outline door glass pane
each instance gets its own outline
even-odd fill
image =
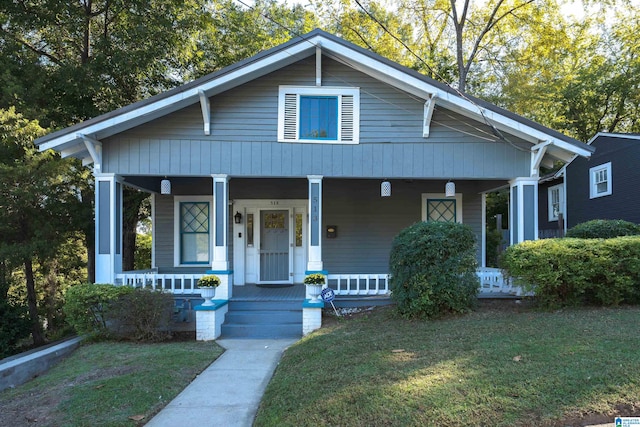
[[[295,244],[297,248],[302,246],[302,214],[298,213],[295,217],[296,237],[295,235],[296,242]]]
[[[254,214],[247,214],[247,246],[252,247],[253,247],[254,243]]]

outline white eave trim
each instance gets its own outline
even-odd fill
[[[555,146],[565,151],[582,156],[589,157],[591,152],[581,148],[490,110],[483,109],[475,103],[460,96],[434,86],[418,78],[321,35],[315,35],[268,56],[196,86],[150,103],[103,121],[81,128],[83,134],[98,135],[104,130],[119,126],[118,133],[126,129],[126,123],[138,120],[149,121],[167,113],[197,102],[203,93],[209,96],[216,93],[215,89],[226,85],[241,84],[243,79],[255,75],[260,75],[261,70],[268,69],[279,62],[292,63],[316,51],[318,46],[322,46],[322,53],[346,64],[375,78],[427,100],[437,97],[439,104],[463,115],[481,122],[487,119],[498,128],[534,144],[548,140]],[[55,148],[73,141],[78,137],[73,133],[67,133],[41,144],[39,148],[42,151]]]

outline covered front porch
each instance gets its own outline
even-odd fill
[[[477,255],[482,294],[511,294],[518,293],[502,278],[501,271],[485,267],[485,193],[496,186],[497,181],[459,180],[452,196],[443,192],[448,181],[403,179],[329,179],[318,176],[282,179],[229,177],[225,175],[215,175],[209,178],[184,178],[168,177],[173,187],[168,194],[154,193],[163,177],[99,176],[96,184],[97,263],[98,283],[114,283],[132,286],[148,286],[178,294],[197,293],[197,280],[205,274],[216,274],[223,279],[218,298],[229,299],[243,286],[251,284],[299,284],[310,272],[321,272],[328,276],[329,285],[338,296],[388,295],[388,256],[392,240],[399,231],[417,221],[432,220],[458,221],[470,224],[478,239]],[[122,213],[122,185],[130,185],[152,192],[152,269],[138,271],[122,271],[120,228]],[[535,180],[516,179],[512,181],[511,211],[513,216],[512,241],[519,241],[535,237]],[[382,194],[381,182],[390,184],[389,194]]]

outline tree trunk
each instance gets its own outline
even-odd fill
[[[34,275],[32,261],[30,258],[25,258],[24,263],[24,269],[26,281],[28,306],[32,328],[32,333],[33,341],[35,346],[41,346],[45,344],[44,336],[42,331],[42,327],[39,320],[36,296]]]
[[[145,199],[149,197],[147,193],[127,188],[123,190],[123,218],[122,222],[123,242],[123,258],[122,267],[123,271],[130,271],[135,269],[135,255],[137,231],[137,227],[141,214],[141,207]]]

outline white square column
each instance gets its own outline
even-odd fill
[[[95,278],[95,283],[103,283],[114,284],[116,279],[115,275],[122,271],[122,211],[123,207],[122,186],[115,174],[95,174],[95,251],[96,255]]]
[[[308,248],[307,273],[312,272],[319,272],[323,270],[322,251],[321,243],[322,211],[322,176],[308,175],[309,186],[309,219]]]
[[[510,183],[510,244],[513,245],[528,240],[538,240],[538,178],[534,177],[515,178]]]

